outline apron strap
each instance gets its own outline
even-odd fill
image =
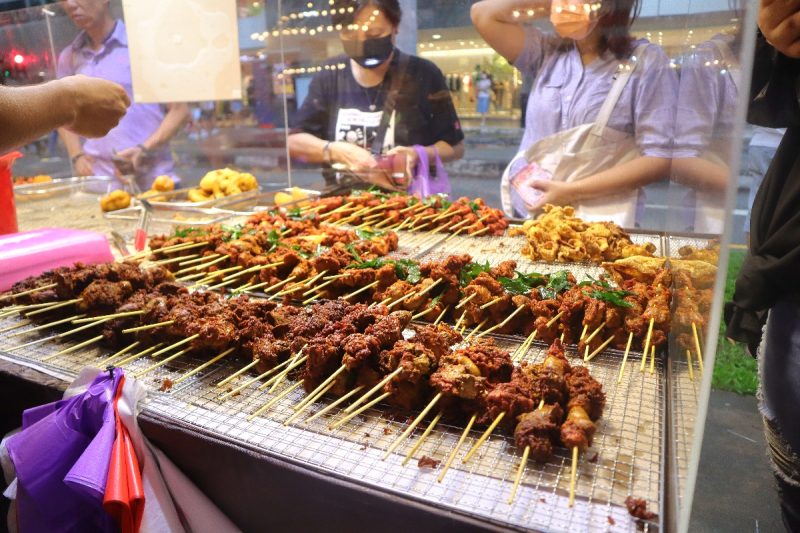
[[[634,50],[630,60],[624,64],[620,64],[620,67],[610,91],[600,110],[594,126],[591,133],[596,136],[602,136],[613,112],[622,94],[637,66],[642,54],[649,43],[642,43]]]

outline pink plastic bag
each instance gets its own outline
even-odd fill
[[[49,228],[14,234],[0,237],[0,291],[8,290],[14,283],[27,277],[37,275],[60,266],[68,266],[78,262],[93,264],[113,261],[113,257],[106,237],[99,233],[77,230]]]
[[[417,195],[423,197],[439,194],[449,194],[451,190],[448,174],[439,155],[438,151],[436,151],[436,175],[431,177],[430,170],[430,164],[427,152],[423,146],[415,144],[414,148],[418,155],[419,160],[416,169],[416,174],[408,190],[408,195]]]

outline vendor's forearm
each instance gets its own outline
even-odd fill
[[[313,135],[308,133],[296,133],[289,136],[287,140],[290,154],[292,158],[311,164],[319,164],[323,163],[325,158],[324,151],[325,147],[328,142]]]
[[[464,145],[463,141],[454,146],[451,145],[445,141],[439,141],[431,146],[425,148],[428,153],[429,161],[435,161],[435,152],[438,151],[440,157],[443,162],[448,162],[457,160],[462,158],[464,154]]]
[[[698,157],[690,158],[676,159],[672,160],[671,177],[675,182],[702,191],[724,192],[727,188],[730,181],[730,168],[725,165],[715,163]]]
[[[0,129],[0,152],[29,143],[57,128],[70,123],[74,120],[74,111],[67,101],[62,101],[69,97],[68,91],[62,90],[59,80],[40,85],[25,87],[9,88],[0,86],[0,121],[3,125]]]
[[[670,168],[670,159],[646,156],[642,156],[592,176],[573,182],[571,189],[573,201],[580,201],[609,195],[626,191],[634,190],[668,176]]]
[[[519,22],[543,17],[549,15],[550,0],[483,0],[472,5],[470,13],[472,21],[482,38],[501,55],[513,64],[521,53],[524,45],[524,31]]]
[[[167,145],[172,138],[178,133],[188,120],[190,113],[188,105],[182,103],[180,104],[171,104],[161,123],[154,133],[142,143],[143,147],[148,150],[152,150],[160,148]]]

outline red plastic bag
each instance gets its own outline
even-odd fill
[[[18,233],[18,227],[14,197],[13,184],[11,170],[14,161],[24,155],[19,152],[12,152],[7,154],[0,156],[0,234]]]
[[[114,518],[123,533],[135,533],[139,531],[142,519],[145,501],[143,485],[138,460],[129,434],[126,428],[122,423],[117,408],[119,399],[122,393],[125,378],[123,376],[120,381],[114,402],[114,407],[116,423],[116,437],[112,453],[103,505],[104,509]]]

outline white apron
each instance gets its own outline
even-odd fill
[[[708,191],[697,189],[695,195],[695,210],[694,231],[700,233],[719,234],[723,232],[726,215],[726,193],[718,191]],[[731,139],[727,138],[713,139],[707,151],[702,154],[700,158],[711,162],[717,165],[727,167],[731,151]],[[741,80],[741,70],[737,59],[727,44],[716,38],[709,41],[716,47],[723,60],[734,85],[738,92]]]
[[[621,67],[595,122],[575,127],[542,139],[518,154],[505,169],[501,182],[501,198],[504,211],[509,216],[515,216],[511,192],[512,180],[522,168],[532,171],[536,177],[566,182],[575,182],[636,158],[640,156],[634,135],[607,127],[610,117],[638,63],[635,58],[640,57],[648,43],[644,43],[635,49],[631,60]],[[602,197],[582,201],[574,205],[577,216],[589,221],[611,221],[623,227],[634,227],[639,189],[633,189]]]

